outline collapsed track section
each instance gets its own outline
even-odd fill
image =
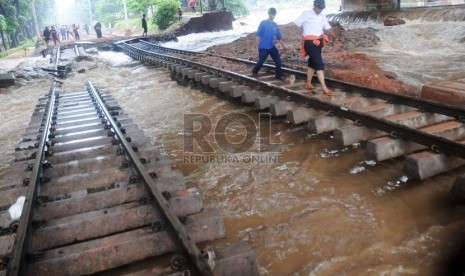
[[[195,244],[226,237],[222,214],[214,210],[204,210],[199,190],[187,189],[180,171],[172,169],[171,162],[160,155],[160,148],[154,145],[123,111],[111,96],[101,93],[88,81],[86,90],[70,92],[63,91],[60,82],[54,82],[48,95],[40,99],[26,132],[16,151],[15,161],[11,165],[9,174],[0,181],[1,228],[0,239],[1,275],[86,275],[108,270],[156,256],[163,256],[156,261],[157,270],[167,274],[186,275],[257,275],[258,271],[255,254],[246,243],[235,244],[221,248],[200,250]]]
[[[453,169],[465,164],[465,109],[446,105],[403,95],[394,94],[329,79],[328,83],[335,92],[333,97],[316,94],[305,93],[305,73],[284,68],[284,72],[287,76],[284,81],[276,80],[271,72],[263,74],[257,78],[218,68],[194,61],[188,57],[206,54],[166,48],[143,41],[136,40],[131,43],[125,42],[116,45],[128,55],[139,60],[167,68],[171,71],[172,77],[185,85],[194,85],[215,93],[220,96],[244,104],[253,105],[260,110],[268,110],[273,116],[287,116],[288,121],[293,124],[307,124],[307,129],[314,134],[334,132],[335,141],[341,146],[347,146],[357,143],[366,142],[365,150],[367,158],[377,161],[382,161],[405,156],[404,170],[408,177],[422,180]],[[226,58],[251,65],[249,61],[231,58]]]

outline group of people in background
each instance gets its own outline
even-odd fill
[[[59,29],[55,26],[46,26],[42,34],[43,39],[48,47],[52,41],[55,46],[61,43],[61,41],[73,40],[76,41],[80,40],[80,32],[79,34],[80,24],[73,24],[71,25],[62,25]],[[89,33],[89,28],[87,24],[85,24],[84,29],[88,36]]]
[[[194,13],[196,13],[196,0],[190,0],[188,1],[188,5],[191,9],[191,12]],[[205,7],[205,10],[208,10],[208,1],[204,0],[197,0],[201,6]],[[203,2],[203,4],[201,3],[199,2]]]
[[[81,39],[80,32],[80,24],[72,24],[70,25],[61,25],[60,27],[54,26],[46,26],[41,35],[41,36],[44,41],[48,48],[52,41],[55,46],[59,44],[63,41],[78,41]],[[95,21],[94,28],[97,38],[102,38],[102,27],[100,21]],[[83,28],[86,34],[89,35],[90,33],[90,26],[86,23]]]
[[[53,39],[55,46],[59,41],[58,34],[56,29],[55,26],[51,26],[51,28],[50,29],[47,25],[42,33],[43,40],[44,40],[47,46],[49,46],[51,40]]]
[[[61,26],[60,30],[61,36],[63,41],[70,40],[76,40],[76,41],[80,40],[80,35],[79,33],[80,25],[72,24],[71,26],[63,25]],[[89,27],[86,23],[84,26],[85,33],[86,32],[88,36],[89,34]]]
[[[194,0],[189,0],[188,5],[191,9],[192,14],[193,13],[196,13],[196,1]],[[183,12],[181,7],[178,7],[177,13],[178,17],[178,21],[181,22],[183,17]]]

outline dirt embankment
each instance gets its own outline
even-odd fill
[[[376,35],[374,30],[368,28],[360,29],[346,30],[336,22],[332,22],[333,28],[336,32],[336,36],[331,38],[329,43],[324,49],[323,58],[325,62],[325,66],[326,76],[347,82],[396,93],[403,93],[415,96],[418,92],[418,88],[396,80],[396,74],[393,72],[385,72],[370,58],[367,55],[353,50],[370,47],[377,44],[379,39]],[[285,25],[279,27],[287,50],[281,50],[281,54],[284,66],[291,68],[305,71],[307,69],[305,60],[301,59],[300,53],[301,37],[301,30],[292,23]],[[255,34],[251,34],[230,44],[215,46],[209,49],[208,52],[227,56],[232,56],[252,60],[257,60],[257,51],[255,43]]]
[[[150,41],[162,42],[173,41],[177,41],[177,36],[187,35],[193,33],[208,32],[224,30],[229,30],[233,28],[232,23],[234,18],[231,12],[221,11],[217,12],[204,13],[202,16],[191,17],[179,24],[174,25],[163,31],[153,34],[151,34],[146,38]],[[108,50],[112,49],[112,43],[118,41],[140,38],[144,36],[132,35],[119,35],[104,33],[102,38],[96,38],[95,34],[85,35],[82,31],[83,40],[90,43],[97,45],[98,48]],[[69,41],[62,41],[61,46],[74,45],[76,41],[73,40]],[[143,31],[138,31],[140,35]]]

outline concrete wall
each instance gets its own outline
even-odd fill
[[[230,30],[233,28],[232,25],[234,18],[231,12],[219,11],[221,12],[216,12],[204,13],[202,16],[190,18],[187,22],[183,24],[174,31],[174,34],[177,36],[186,35],[192,33],[210,32],[215,31],[226,30]]]

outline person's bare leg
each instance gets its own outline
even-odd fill
[[[306,88],[307,90],[311,90],[315,93],[314,91],[315,87],[313,86],[311,82],[315,71],[313,68],[308,68],[307,73],[307,77]]]
[[[325,95],[329,96],[333,95],[332,91],[328,89],[325,83],[324,71],[323,70],[319,70],[316,72],[319,81],[322,87],[322,89]]]

